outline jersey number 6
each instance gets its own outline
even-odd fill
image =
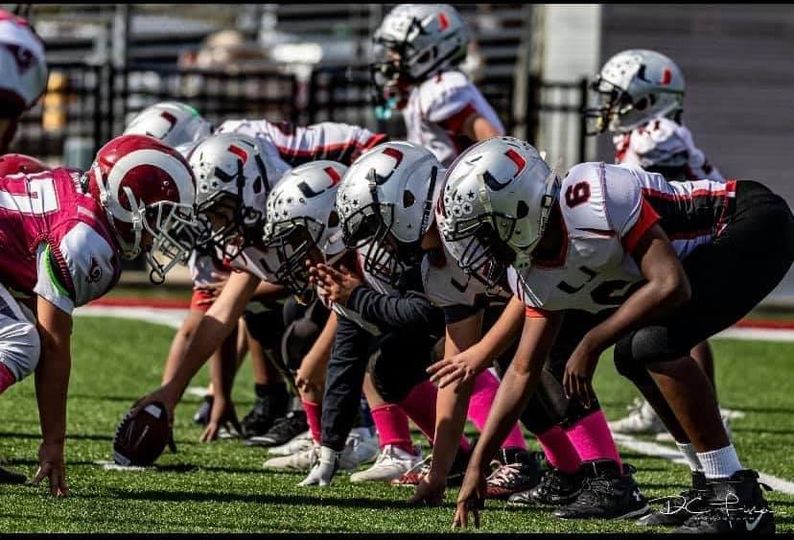
[[[565,192],[565,200],[568,207],[573,208],[589,200],[590,194],[590,187],[588,182],[583,181],[567,188]]]

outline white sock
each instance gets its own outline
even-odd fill
[[[700,461],[696,452],[693,445],[689,443],[684,444],[676,442],[677,447],[681,452],[686,460],[692,472],[703,472],[703,466]]]
[[[728,446],[717,450],[706,452],[698,452],[697,457],[702,465],[706,478],[727,478],[733,475],[737,471],[742,469],[740,462],[733,445]]]

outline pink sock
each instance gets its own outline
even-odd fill
[[[555,426],[536,437],[545,455],[548,462],[555,468],[566,473],[574,473],[581,467],[581,460],[577,451],[565,431],[559,426]]]
[[[13,374],[4,364],[0,364],[0,394],[2,394],[5,390],[16,382],[15,376]]]
[[[404,411],[398,405],[387,403],[370,409],[371,414],[379,436],[379,446],[382,450],[386,445],[392,445],[398,447],[407,452],[413,453],[413,447],[409,429],[408,418]]]
[[[416,385],[410,392],[399,404],[408,416],[420,429],[432,444],[435,432],[436,414],[437,388],[428,380]],[[470,446],[465,437],[461,437],[461,447],[466,451],[470,450]]]
[[[321,441],[321,404],[308,401],[302,400],[302,405],[306,414],[307,420],[311,433],[313,441],[319,444]]]
[[[481,432],[482,432],[499,386],[499,379],[489,370],[485,370],[475,378],[467,416],[477,428]],[[526,450],[527,446],[518,424],[515,424],[502,444],[501,448],[520,448]]]
[[[600,459],[608,459],[616,462],[622,472],[622,461],[611,434],[603,410],[598,410],[585,417],[565,430],[571,442],[576,449],[582,462]]]

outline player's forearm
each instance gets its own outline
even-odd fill
[[[433,443],[433,459],[431,463],[431,473],[433,480],[445,482],[453,463],[459,447],[459,442],[464,430],[470,398],[472,393],[473,381],[469,381],[456,386],[450,385],[440,389],[437,395],[435,436]]]
[[[52,339],[42,336],[42,346],[40,360],[35,373],[35,384],[42,437],[45,444],[63,444],[65,440],[66,428],[66,406],[71,363],[68,339],[64,348],[59,347]]]

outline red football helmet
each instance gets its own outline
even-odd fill
[[[144,230],[154,237],[153,247],[146,250],[146,259],[151,271],[150,278],[155,282],[163,282],[166,273],[177,263],[185,261],[193,247],[191,231],[195,228],[195,179],[187,162],[176,150],[152,137],[141,135],[123,135],[113,139],[101,148],[85,177],[88,192],[102,205],[122,250],[122,257],[129,259],[137,257],[142,251],[141,241]],[[168,260],[164,265],[155,259],[153,251],[160,251]]]
[[[11,153],[0,156],[0,177],[18,173],[31,174],[50,170],[50,167],[46,166],[43,162],[33,157],[23,154]]]

